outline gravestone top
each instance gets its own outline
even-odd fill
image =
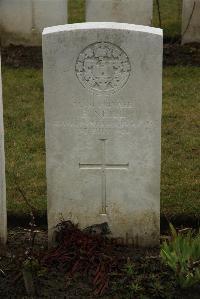
[[[200,0],[183,0],[182,19],[182,44],[190,43],[194,43],[195,42],[200,43]]]
[[[6,46],[12,44],[18,45],[37,46],[41,46],[42,38],[42,31],[45,27],[50,26],[54,26],[60,24],[66,24],[68,21],[68,0],[0,0],[0,28],[1,44]]]
[[[162,90],[162,30],[154,28],[121,23],[87,23],[58,26],[45,29],[43,33],[43,50],[46,144],[49,242],[51,243],[56,224],[63,218],[78,223],[81,228],[107,222],[113,237],[121,238],[122,242],[130,243],[141,246],[154,246],[159,244],[160,202],[160,157]]]
[[[46,35],[58,32],[75,30],[100,29],[115,29],[122,30],[135,31],[147,33],[152,34],[156,34],[161,36],[164,34],[163,33],[162,29],[148,26],[138,25],[125,23],[109,22],[87,22],[85,23],[78,23],[62,25],[49,27],[44,28],[43,32],[43,36]]]
[[[147,25],[151,25],[153,13],[153,0],[86,0],[86,22],[118,22],[134,24]]]

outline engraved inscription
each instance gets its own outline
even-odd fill
[[[60,130],[61,128],[64,129],[68,129],[71,133],[74,130],[78,131],[78,134],[82,134],[86,135],[90,134],[100,136],[109,136],[115,134],[116,132],[121,135],[125,135],[132,134],[140,128],[141,130],[141,128],[150,134],[154,128],[154,123],[150,120],[136,122],[122,119],[119,119],[116,123],[116,121],[111,122],[105,121],[107,122],[97,121],[83,121],[77,118],[72,122],[70,121],[56,121],[50,124],[51,123],[46,123],[47,126],[56,128]]]
[[[134,98],[132,99],[115,98],[103,97],[93,97],[86,99],[82,98],[73,100],[74,109],[78,112],[79,118],[79,127],[84,134],[95,134],[107,136],[117,131],[121,134],[129,134],[130,130],[135,123],[136,115],[135,102]]]
[[[82,134],[86,135],[90,134],[94,135],[98,135],[99,138],[107,137],[116,133],[123,135],[127,135],[132,133],[138,125],[136,111],[135,98],[129,98],[117,97],[113,98],[102,96],[104,97],[98,96],[100,97],[76,98],[71,99],[71,108],[73,112],[74,110],[73,116],[76,112],[76,117],[74,117],[70,120],[66,120],[62,122],[58,121],[54,122],[54,127],[59,127],[68,128],[71,132],[74,130],[78,130],[78,134]]]
[[[75,68],[76,74],[79,80],[83,86],[90,90],[101,92],[113,92],[118,90],[123,87],[126,83],[130,75],[131,67],[129,59],[126,53],[119,47],[111,43],[107,42],[97,42],[86,47],[80,54],[77,60]]]

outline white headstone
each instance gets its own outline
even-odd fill
[[[152,20],[153,8],[153,0],[86,0],[86,22],[117,22],[137,24],[144,25],[151,25]]]
[[[3,111],[2,94],[2,90],[1,71],[1,55],[0,58],[0,244],[5,244],[7,240],[7,220],[6,201],[6,192],[5,173],[5,163],[4,144],[4,135],[3,116]]]
[[[183,4],[182,21],[182,44],[197,42],[199,43],[200,41],[200,0],[183,0]]]
[[[42,32],[45,27],[58,25],[62,24],[66,24],[68,21],[67,6],[68,0],[0,0],[0,28],[2,43],[6,45],[10,44],[35,45],[41,45],[42,36]]]
[[[107,222],[112,232],[112,236],[122,238],[124,242],[142,246],[154,246],[159,244],[160,205],[160,161],[162,78],[162,30],[154,28],[117,23],[84,23],[46,28],[43,33],[43,50],[46,136],[49,240],[51,243],[53,230],[62,217],[79,223],[82,228],[95,224]]]

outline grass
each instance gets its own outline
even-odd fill
[[[37,208],[42,215],[46,210],[45,152],[44,143],[43,87],[42,82],[42,70],[23,68],[13,69],[15,68],[3,67],[3,83],[4,105],[6,158],[7,191],[8,207],[8,212],[21,215],[27,212],[26,204],[23,201],[16,184],[16,176],[19,185],[25,192],[27,197]],[[168,67],[164,69],[163,121],[162,134],[162,157],[161,202],[162,212],[171,217],[178,215],[194,215],[200,218],[200,199],[198,191],[198,176],[199,140],[198,136],[199,132],[198,122],[199,120],[200,68],[196,67],[177,67]]]
[[[161,17],[162,25],[163,30],[164,28],[164,35],[166,39],[175,39],[180,38],[181,32],[181,26],[182,4],[182,0],[159,0]],[[69,0],[69,23],[73,23],[84,22],[85,20],[85,0]],[[158,27],[159,27],[158,9],[156,0],[154,0],[153,26]]]
[[[19,69],[3,68],[3,84],[4,106],[5,134],[6,164],[7,191],[8,205],[8,212],[16,214],[22,214],[28,210],[18,189],[17,183],[25,193],[28,199],[32,201],[37,208],[42,212],[46,210],[46,196],[45,173],[45,159],[44,136],[43,96],[42,72],[40,70],[20,68]]]
[[[68,22],[71,23],[75,23],[84,22],[85,20],[85,1],[83,0],[69,0],[68,5],[69,13],[69,17]]]
[[[199,153],[200,155],[199,122],[200,104],[199,100],[200,88],[200,68],[196,67],[171,67],[165,69],[164,84],[163,120],[162,141],[162,187],[161,191],[162,205],[162,211],[168,215],[175,215],[179,214],[186,215],[194,215],[200,217],[200,206],[199,185],[200,181],[199,172]]]

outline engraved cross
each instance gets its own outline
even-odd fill
[[[119,170],[127,170],[129,166],[129,163],[121,164],[110,164],[106,163],[106,139],[100,139],[102,148],[102,163],[91,163],[85,164],[79,163],[79,168],[85,170],[100,170],[101,174],[101,190],[102,196],[101,194],[102,200],[102,214],[106,214],[107,213],[106,209],[107,203],[106,184],[106,170],[114,170],[112,169]]]

